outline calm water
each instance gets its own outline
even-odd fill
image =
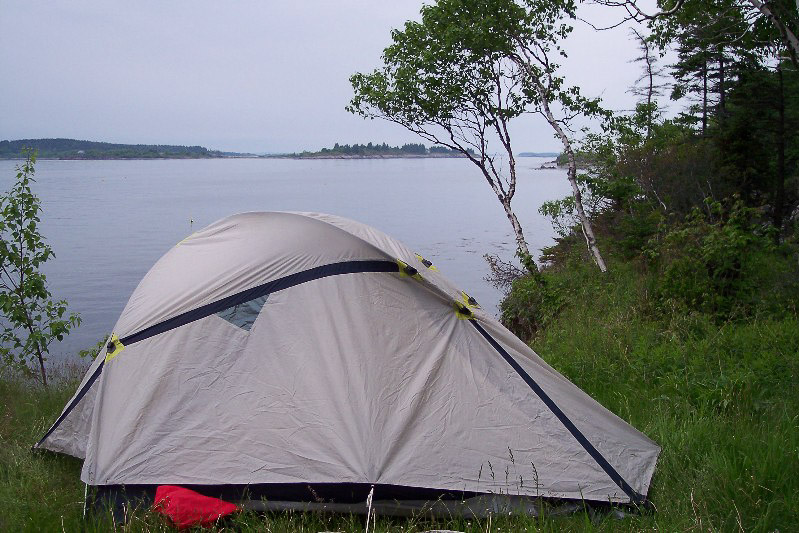
[[[78,350],[91,346],[108,333],[140,279],[161,255],[190,233],[228,215],[246,211],[294,210],[327,212],[368,223],[396,237],[436,264],[442,272],[489,309],[495,309],[502,295],[482,278],[489,272],[482,254],[489,253],[512,259],[515,246],[510,226],[491,189],[468,161],[457,159],[331,160],[221,159],[217,160],[93,161],[39,161],[35,189],[44,203],[42,231],[57,255],[45,268],[53,295],[69,300],[71,309],[82,313],[83,325],[61,343],[50,348],[53,358],[72,357]],[[569,187],[563,170],[536,170],[546,159],[522,158],[515,207],[532,250],[552,244],[553,232],[550,223],[536,212],[542,202],[569,195]],[[0,188],[7,190],[14,175],[15,162],[0,160]]]

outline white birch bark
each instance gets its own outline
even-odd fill
[[[569,161],[568,175],[568,179],[572,187],[576,209],[587,245],[597,265],[602,272],[607,272],[607,267],[597,245],[597,242],[589,219],[587,216],[583,207],[582,198],[577,182],[576,159],[569,139],[560,124],[555,118],[549,106],[544,88],[540,84],[536,84],[541,102],[541,110],[548,121],[559,137],[563,145]]]
[[[760,0],[748,0],[750,4],[770,20],[779,31],[790,51],[791,60],[795,67],[799,68],[799,37],[793,32],[789,26],[778,19],[771,10],[767,3]],[[797,11],[799,11],[799,0],[797,0]]]
[[[530,254],[523,232],[522,227],[516,215],[512,210],[509,202],[501,201],[506,214],[513,228],[518,250],[525,256],[529,258]]]

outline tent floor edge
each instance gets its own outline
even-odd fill
[[[499,514],[516,514],[522,516],[564,516],[584,511],[606,513],[620,508],[633,511],[639,508],[635,505],[557,498],[429,489],[391,485],[375,485],[368,483],[271,483],[251,485],[206,485],[178,484],[200,494],[237,504],[246,510],[259,513],[290,512],[335,513],[366,515],[368,511],[366,503],[368,493],[374,485],[377,498],[372,505],[379,516],[442,518],[462,517],[468,519],[478,519]],[[117,523],[123,523],[133,510],[150,510],[154,502],[158,485],[99,485],[88,487],[91,494],[90,508],[95,514],[109,516]]]

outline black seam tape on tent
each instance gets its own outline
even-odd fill
[[[76,395],[73,400],[64,410],[63,412],[41,439],[33,446],[34,449],[42,444],[63,421],[77,404],[78,404],[88,391],[101,373],[105,362],[103,359],[85,384]]]
[[[478,331],[500,354],[561,422],[577,441],[589,454],[619,488],[623,490],[633,503],[642,504],[646,498],[634,490],[602,455],[540,386],[518,363],[476,320],[469,321]]]
[[[221,311],[271,293],[282,290],[307,282],[326,277],[344,274],[376,272],[399,272],[399,266],[396,261],[374,260],[364,260],[362,261],[349,261],[334,263],[313,268],[283,277],[232,295],[191,310],[127,336],[118,340],[125,346],[165,332],[217,313]]]
[[[313,268],[283,277],[221,299],[154,325],[117,341],[125,346],[181,326],[259,297],[303,283],[326,277],[343,274],[375,272],[399,272],[399,264],[394,261],[370,260],[334,263]],[[105,362],[103,361],[71,402],[47,432],[37,443],[34,448],[40,445],[60,424],[85,395],[101,373]]]

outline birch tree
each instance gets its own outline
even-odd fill
[[[599,249],[592,225],[583,205],[582,194],[577,179],[577,166],[570,125],[572,120],[578,116],[599,115],[609,116],[600,108],[598,99],[588,99],[582,96],[577,87],[564,87],[564,79],[557,75],[558,65],[550,60],[552,52],[564,54],[557,45],[543,40],[533,39],[525,40],[523,35],[518,34],[511,37],[515,46],[512,57],[525,74],[525,89],[529,92],[534,111],[543,116],[555,132],[562,145],[568,161],[567,177],[572,189],[573,204],[588,248],[600,271],[605,272],[607,268]],[[559,105],[561,112],[557,117],[553,109],[554,105]],[[568,27],[566,33],[572,28]]]
[[[510,130],[511,122],[527,113],[538,113],[548,121],[563,144],[570,161],[569,174],[589,247],[600,268],[606,270],[589,222],[580,202],[580,192],[576,182],[576,165],[568,131],[568,122],[581,112],[598,112],[598,102],[582,98],[576,88],[566,87],[562,78],[555,75],[558,66],[549,59],[552,54],[563,54],[558,44],[572,29],[564,20],[574,16],[574,3],[570,0],[549,2],[542,0],[442,0],[421,9],[421,22],[408,21],[403,29],[392,31],[393,43],[383,51],[383,67],[369,73],[357,73],[350,78],[355,94],[347,110],[368,118],[380,118],[396,123],[430,142],[458,151],[478,168],[501,204],[514,232],[519,255],[530,271],[536,271],[523,231],[512,206],[517,184],[517,171]],[[556,116],[555,103],[567,110],[564,116]]]

